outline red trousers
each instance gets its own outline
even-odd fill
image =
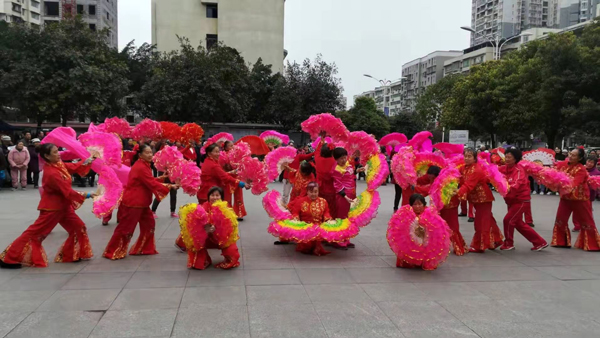
[[[349,202],[344,197],[339,194],[336,194],[336,213],[331,215],[336,218],[343,219],[348,218],[349,211],[351,206]],[[351,199],[355,199],[357,195],[353,194],[347,194],[346,196]]]
[[[103,223],[108,223],[111,219],[114,211],[104,216],[102,220]],[[119,223],[121,212],[121,208],[119,208],[117,212],[117,223]]]
[[[524,205],[524,220],[526,224],[534,224],[532,216],[531,203],[528,203]]]
[[[580,224],[581,230],[574,247],[588,251],[600,251],[600,236],[598,232],[594,221],[590,201],[581,201],[561,199],[558,207],[552,239],[551,245],[557,247],[571,247],[571,235],[568,226],[568,221],[572,213],[574,221]]]
[[[8,264],[23,264],[28,266],[41,267],[47,267],[48,263],[47,257],[44,249],[41,242],[47,237],[58,223],[68,232],[68,239],[63,243],[56,256],[55,262],[74,262],[83,259],[89,259],[93,257],[92,249],[90,244],[85,225],[82,220],[78,217],[73,208],[69,208],[61,211],[41,211],[37,220],[31,225],[12,243],[6,249],[0,256],[0,260]]]
[[[467,208],[468,210],[468,217],[470,218],[474,218],[474,208],[472,203],[468,203],[466,200],[462,200],[460,205],[461,209],[460,214],[463,215],[467,215]]]
[[[580,231],[581,229],[581,225],[579,219],[577,219],[574,217],[573,216],[574,231]],[[593,212],[593,209],[592,205],[593,201],[590,200],[589,202],[591,207]]]
[[[330,252],[325,250],[323,246],[322,245],[321,241],[311,241],[313,242],[305,243],[298,243],[296,247],[296,251],[305,254],[318,256],[322,256],[332,253]]]
[[[240,255],[236,243],[235,243],[228,247],[224,248],[219,248],[215,242],[209,238],[205,243],[206,247],[198,251],[188,250],[188,260],[187,267],[200,270],[203,270],[207,268],[212,264],[212,260],[209,254],[207,249],[221,249],[222,255],[225,259],[225,263],[232,265],[239,263]]]
[[[512,203],[511,204],[507,203],[508,210],[506,215],[503,220],[504,229],[505,243],[508,246],[514,246],[514,242],[513,237],[515,229],[536,247],[546,244],[546,242],[536,231],[523,221],[524,213],[527,209],[531,210],[530,202]]]
[[[233,209],[238,218],[242,218],[246,216],[247,214],[244,203],[243,192],[243,188],[242,188],[238,186],[235,191],[233,195]],[[228,203],[231,205],[231,202]]]
[[[129,245],[137,224],[140,223],[140,234],[138,239],[129,252],[130,255],[150,255],[159,254],[156,249],[154,233],[155,229],[155,221],[150,207],[142,208],[133,208],[121,205],[119,209],[121,213],[119,222],[103,254],[103,257],[114,260],[122,259],[126,257]]]
[[[322,193],[320,190],[319,195],[319,197],[323,198],[327,201],[330,213],[332,216],[336,215],[337,210],[336,205],[336,195],[338,194],[332,193]]]
[[[187,249],[184,242],[181,233],[176,240],[175,245],[181,249],[182,251],[186,251]]]
[[[440,212],[440,216],[445,220],[449,227],[452,231],[452,235],[451,239],[454,250],[455,255],[460,256],[464,255],[468,249],[465,242],[463,237],[459,230],[458,207],[453,208],[443,208]]]
[[[500,246],[503,242],[503,238],[492,213],[492,202],[488,202],[484,203],[473,203],[475,211],[475,219],[474,221],[475,233],[471,243],[471,248],[481,251],[488,249],[492,250]]]

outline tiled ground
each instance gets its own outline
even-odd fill
[[[266,232],[268,221],[259,198],[246,194],[247,207],[250,214],[241,225],[240,247],[243,260],[241,268],[230,271],[211,269],[204,271],[186,270],[186,256],[176,251],[173,243],[179,231],[178,221],[168,218],[168,200],[160,206],[156,234],[160,255],[148,257],[129,257],[121,261],[112,262],[99,257],[115,227],[114,222],[104,228],[90,212],[90,205],[85,205],[78,213],[88,225],[90,238],[97,257],[90,261],[73,264],[52,264],[46,269],[0,270],[0,337],[77,337],[402,337],[600,337],[600,253],[588,253],[577,250],[551,249],[539,253],[529,252],[530,244],[517,234],[517,250],[510,252],[488,252],[482,255],[451,256],[437,271],[405,270],[394,268],[395,258],[385,239],[386,224],[391,216],[392,186],[381,187],[383,204],[378,218],[355,239],[356,249],[336,252],[326,257],[313,257],[296,254],[293,246],[273,246],[273,237]],[[0,246],[4,248],[37,217],[36,207],[40,197],[36,191],[14,192],[3,190],[0,194]],[[536,229],[549,241],[558,196],[535,196],[533,202]],[[67,234],[58,226],[43,244],[52,257]],[[472,224],[461,218],[462,232],[468,240],[473,235]],[[504,203],[497,202],[493,208],[500,222],[505,212]],[[179,205],[192,201],[190,197],[180,194]],[[210,253],[219,262],[219,251]],[[273,188],[281,189],[281,184],[273,184]]]

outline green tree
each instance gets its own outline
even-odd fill
[[[271,65],[265,65],[260,57],[257,62],[254,64],[250,73],[251,99],[251,104],[247,118],[248,122],[259,123],[272,123],[276,118],[273,105],[271,99],[274,93],[277,82],[281,79],[282,75],[278,73],[277,74],[273,74]]]
[[[422,117],[416,114],[408,112],[402,112],[389,118],[390,132],[397,132],[405,134],[410,140],[413,136],[417,133],[421,131],[426,130],[428,124],[424,121]]]
[[[350,131],[359,131],[361,130],[380,138],[390,132],[390,124],[383,111],[377,109],[375,101],[371,98],[367,97],[360,97],[355,100],[354,106],[349,111],[341,111],[336,114],[344,123]]]
[[[450,75],[443,78],[438,82],[428,87],[424,93],[417,99],[416,109],[417,113],[421,120],[428,123],[438,121],[443,113],[442,108],[447,99],[453,95],[453,90],[455,85],[464,75],[456,74],[458,75]]]

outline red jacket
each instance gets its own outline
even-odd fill
[[[404,190],[402,194],[402,201],[401,205],[403,206],[409,204],[410,197],[415,193],[423,195],[424,197],[428,196],[431,184],[430,180],[428,175],[424,175],[417,179],[417,184],[414,189],[410,188]]]
[[[238,185],[240,181],[224,171],[224,170],[217,161],[209,157],[207,157],[202,166],[201,179],[202,183],[197,195],[199,201],[207,200],[208,191],[213,187],[216,186],[220,187],[225,190],[231,187]]]
[[[78,209],[85,200],[83,193],[77,192],[71,188],[72,182],[71,174],[76,173],[81,176],[85,176],[89,172],[90,166],[83,166],[83,162],[75,163],[64,163],[61,161],[55,164],[45,163],[44,170],[44,174],[42,180],[42,187],[41,200],[38,206],[38,210],[51,211],[59,211],[64,210],[72,206],[74,209]]]
[[[561,194],[561,199],[570,200],[585,201],[589,201],[590,197],[590,193],[588,183],[589,175],[587,171],[585,166],[581,164],[569,165],[568,160],[559,163],[556,165],[556,169],[564,172],[571,176],[573,180],[573,185],[574,189],[568,194]]]
[[[489,181],[483,168],[478,162],[472,165],[466,165],[460,168],[461,177],[460,188],[458,192],[458,195],[461,200],[467,200],[471,203],[485,203],[494,201],[494,197],[488,185],[488,181]]]
[[[523,167],[517,164],[512,166],[506,165],[499,167],[499,171],[505,176],[508,182],[509,186],[508,194],[504,197],[506,204],[511,204],[529,201],[531,200],[530,189],[530,184],[527,173]]]
[[[321,156],[321,149],[323,145],[324,141],[321,141],[318,146],[314,153],[315,159],[316,168],[317,176],[317,181],[319,185],[319,190],[320,194],[326,195],[331,194],[335,194],[332,173],[336,165],[336,161],[333,157],[325,158]]]
[[[308,197],[302,197],[297,199],[292,203],[290,203],[290,211],[294,218],[298,219],[304,222],[318,224],[331,220],[332,218],[329,212],[328,204],[326,200],[320,197],[313,201]]]
[[[132,167],[128,177],[128,181],[123,196],[122,205],[133,208],[148,208],[152,202],[152,195],[154,194],[158,200],[162,200],[169,192],[169,188],[163,184],[156,178],[153,177],[151,167],[149,163],[139,158]]]
[[[302,161],[309,160],[313,157],[313,153],[307,154],[302,154],[298,153],[295,158],[293,162],[288,166],[293,169],[298,170]],[[285,170],[284,175],[284,179],[290,180],[289,172]]]

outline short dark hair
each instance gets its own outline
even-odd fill
[[[521,150],[520,150],[515,147],[511,147],[505,151],[505,155],[510,154],[515,158],[517,164],[518,163],[522,160],[522,154]]]
[[[49,156],[51,152],[53,147],[57,147],[52,143],[46,143],[41,145],[40,144],[38,151],[39,156],[46,162],[48,161],[46,157],[48,154]]]
[[[134,155],[132,161],[132,165],[139,160],[139,157],[142,152],[147,148],[151,148],[150,147],[149,145],[144,143],[140,143],[137,151]]]
[[[478,160],[477,152],[474,149],[470,148],[465,148],[463,154],[464,155],[468,154],[466,153],[471,153],[473,156],[475,160],[476,163]]]
[[[305,175],[309,175],[313,172],[313,168],[311,164],[307,161],[302,161],[302,162],[300,165],[300,172]]]
[[[332,157],[332,151],[329,147],[329,145],[328,143],[324,143],[321,148],[320,155],[324,158],[328,158]]]
[[[421,202],[425,207],[427,204],[425,198],[420,194],[416,193],[412,195],[411,196],[409,200],[409,205],[411,206],[417,201],[421,201]]]
[[[348,156],[348,153],[346,149],[339,147],[338,147],[333,150],[333,156],[335,160],[339,160],[338,159],[344,156]]]
[[[594,166],[596,166],[598,162],[598,158],[595,156],[589,156],[587,159],[587,161],[592,161],[594,162]]]
[[[428,168],[427,173],[429,175],[439,176],[440,172],[441,172],[441,168],[437,166],[432,166]]]
[[[219,147],[219,145],[215,143],[214,143],[210,145],[206,148],[206,152],[207,154],[213,151],[214,149]]]
[[[317,182],[313,181],[311,181],[307,186],[307,191],[311,191],[315,189],[315,188],[319,188],[319,184]]]
[[[223,148],[227,148],[226,147],[230,142],[233,146],[234,143],[232,141],[228,140],[223,143]]]
[[[217,186],[213,186],[213,187],[209,189],[207,196],[207,200],[209,200],[211,195],[215,192],[218,191],[222,200],[224,197],[224,191],[221,187]]]
[[[584,149],[580,148],[577,148],[579,159],[579,163],[585,165],[586,161],[586,158]]]

